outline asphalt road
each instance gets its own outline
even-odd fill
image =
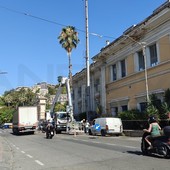
[[[24,135],[16,136],[12,134],[10,130],[0,130],[0,170],[159,170],[163,169],[165,170],[169,170],[170,163],[170,159],[164,159],[156,157],[150,156],[143,156],[140,150],[140,138],[136,137],[127,137],[123,136],[117,137],[113,136],[109,137],[93,136],[89,136],[85,134],[76,136],[72,135],[64,134],[55,135],[53,139],[46,139],[44,133],[38,132],[34,135]]]

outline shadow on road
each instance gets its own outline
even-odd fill
[[[153,154],[143,155],[141,151],[127,151],[127,153],[134,154],[140,156],[153,157],[153,158],[166,159],[156,154]]]
[[[143,155],[141,151],[127,151],[127,153],[138,155]]]

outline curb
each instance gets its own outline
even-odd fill
[[[141,130],[124,130],[123,132],[125,136],[136,137],[142,137],[143,133],[143,131]]]

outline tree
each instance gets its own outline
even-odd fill
[[[70,85],[72,88],[72,71],[71,56],[72,49],[77,47],[77,43],[78,44],[80,40],[78,38],[78,34],[75,29],[76,28],[72,26],[68,26],[64,28],[63,28],[58,38],[59,39],[59,43],[63,46],[61,47],[64,48],[67,52],[67,53],[69,60],[69,73]]]
[[[11,122],[12,120],[13,114],[15,110],[9,107],[2,107],[4,108],[0,108],[0,124],[2,124],[6,122]]]
[[[170,89],[168,88],[165,92],[164,99],[164,103],[165,101],[170,108]]]

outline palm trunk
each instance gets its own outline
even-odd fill
[[[70,84],[70,88],[72,88],[72,70],[71,57],[71,53],[68,53],[69,61],[69,74]]]

